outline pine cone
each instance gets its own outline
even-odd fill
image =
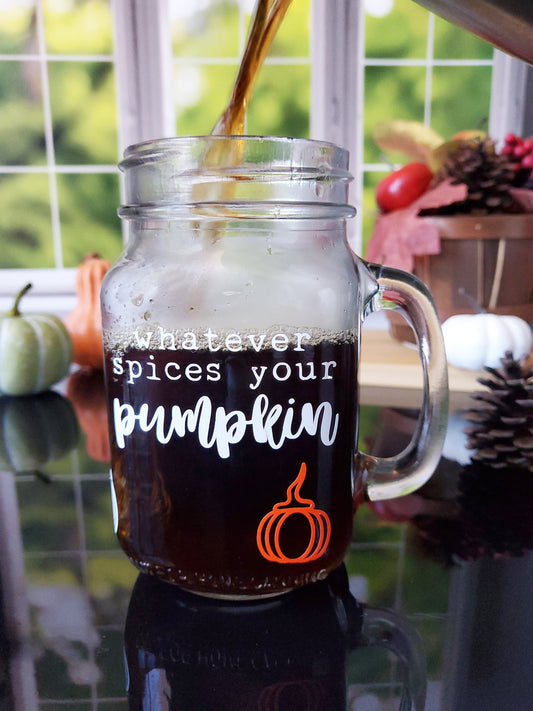
[[[454,518],[420,517],[413,522],[419,533],[419,543],[426,554],[449,565],[458,559],[475,560],[482,556],[521,555],[525,550],[533,549],[533,518],[530,513],[533,499],[533,370],[514,360],[511,353],[507,351],[500,369],[486,368],[489,377],[479,379],[480,384],[485,385],[487,390],[473,393],[471,397],[481,405],[466,412],[464,418],[474,424],[465,429],[470,448],[474,450],[471,462],[459,469],[457,502],[458,514]]]
[[[485,385],[489,390],[472,393],[472,398],[480,403],[480,407],[472,409],[465,413],[465,419],[473,424],[465,429],[468,439],[468,447],[475,450],[471,459],[492,468],[519,467],[533,473],[533,369],[522,367],[508,351],[502,361],[502,369],[486,368],[490,377],[479,379],[480,384]]]
[[[457,501],[459,513],[454,517],[420,516],[412,521],[417,534],[415,542],[423,554],[438,562],[451,565],[461,560],[472,561],[484,556],[521,556],[526,550],[533,549],[533,518],[531,514],[531,502],[533,498],[533,477],[529,471],[519,467],[510,467],[495,469],[478,462],[473,462],[461,468]]]
[[[475,423],[464,430],[468,438],[468,446],[474,450],[471,463],[462,468],[459,478],[459,502],[463,533],[460,557],[471,559],[483,555],[521,555],[525,550],[533,547],[533,519],[531,515],[531,502],[533,498],[533,370],[516,361],[509,350],[501,360],[503,366],[498,369],[486,367],[489,377],[479,379],[480,384],[486,386],[487,390],[473,393],[471,397],[481,405],[465,413],[465,420]]]
[[[530,472],[520,467],[511,466],[495,469],[487,466],[483,463],[474,461],[462,468],[459,486],[460,519],[462,523],[462,539],[458,554],[463,559],[475,559],[482,555],[502,555],[521,556],[525,550],[533,548],[533,519],[531,515],[531,502],[533,498],[533,477]]]
[[[453,184],[465,184],[467,188],[467,197],[461,205],[461,211],[474,214],[485,214],[510,211],[513,206],[513,200],[510,190],[513,184],[515,173],[507,157],[496,153],[495,144],[490,138],[462,141],[448,157],[436,180],[451,178]]]

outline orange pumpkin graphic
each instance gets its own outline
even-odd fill
[[[324,708],[325,696],[325,692],[321,683],[312,679],[304,679],[299,680],[280,682],[276,683],[262,689],[258,699],[258,711],[277,711],[287,708],[287,701],[291,704],[292,709],[297,702],[297,708],[303,711],[319,711]]]
[[[315,503],[311,500],[302,498],[300,492],[307,470],[306,464],[302,463],[297,477],[287,489],[287,499],[274,505],[271,511],[264,516],[257,529],[256,540],[259,551],[264,558],[272,562],[283,563],[305,563],[318,559],[325,551],[329,543],[331,532],[331,524],[328,516],[323,510],[315,508]],[[280,537],[283,526],[289,517],[295,515],[304,516],[309,524],[309,542],[303,553],[296,557],[289,557],[283,553],[280,543]]]

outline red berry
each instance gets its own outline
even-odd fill
[[[503,155],[507,155],[512,156],[514,151],[514,150],[513,146],[509,145],[505,145],[501,150],[501,154]]]
[[[527,169],[532,169],[533,167],[533,153],[529,153],[523,157],[521,161],[521,167]]]
[[[519,141],[520,139],[513,133],[507,133],[504,139],[506,144],[511,145],[516,145]]]
[[[523,145],[528,151],[532,151],[533,149],[533,139],[529,138],[525,140],[524,139]]]
[[[519,144],[514,147],[513,152],[514,157],[521,158],[526,155],[528,151],[523,144]]]

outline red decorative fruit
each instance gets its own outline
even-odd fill
[[[533,164],[533,137],[524,138],[512,133],[508,133],[505,137],[503,146],[500,153],[508,158],[511,167],[515,173],[513,184],[516,187],[523,187],[531,180]]]
[[[379,182],[376,189],[376,200],[378,205],[383,212],[389,212],[407,207],[427,190],[433,177],[433,173],[426,164],[418,162],[412,162],[391,173]]]

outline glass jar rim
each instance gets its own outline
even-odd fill
[[[175,158],[177,154],[190,159],[203,159],[206,150],[217,145],[240,142],[244,146],[261,146],[272,149],[272,165],[276,165],[278,161],[286,161],[289,149],[311,164],[306,167],[325,167],[334,165],[344,169],[344,178],[351,181],[352,177],[347,168],[349,155],[347,150],[331,142],[308,138],[252,135],[226,135],[207,135],[166,137],[144,141],[130,145],[125,149],[123,158],[119,164],[119,168],[124,171],[133,166],[171,157]],[[205,146],[205,150],[201,152],[198,146]],[[303,161],[299,163],[305,168]]]
[[[209,135],[164,138],[142,142],[128,147],[119,166],[125,174],[125,203],[118,212],[122,218],[141,217],[148,214],[180,218],[189,213],[216,220],[228,215],[228,207],[232,216],[248,219],[271,219],[340,218],[352,216],[356,211],[348,203],[348,186],[353,178],[348,169],[349,152],[333,143],[313,139],[270,136],[229,136]]]

